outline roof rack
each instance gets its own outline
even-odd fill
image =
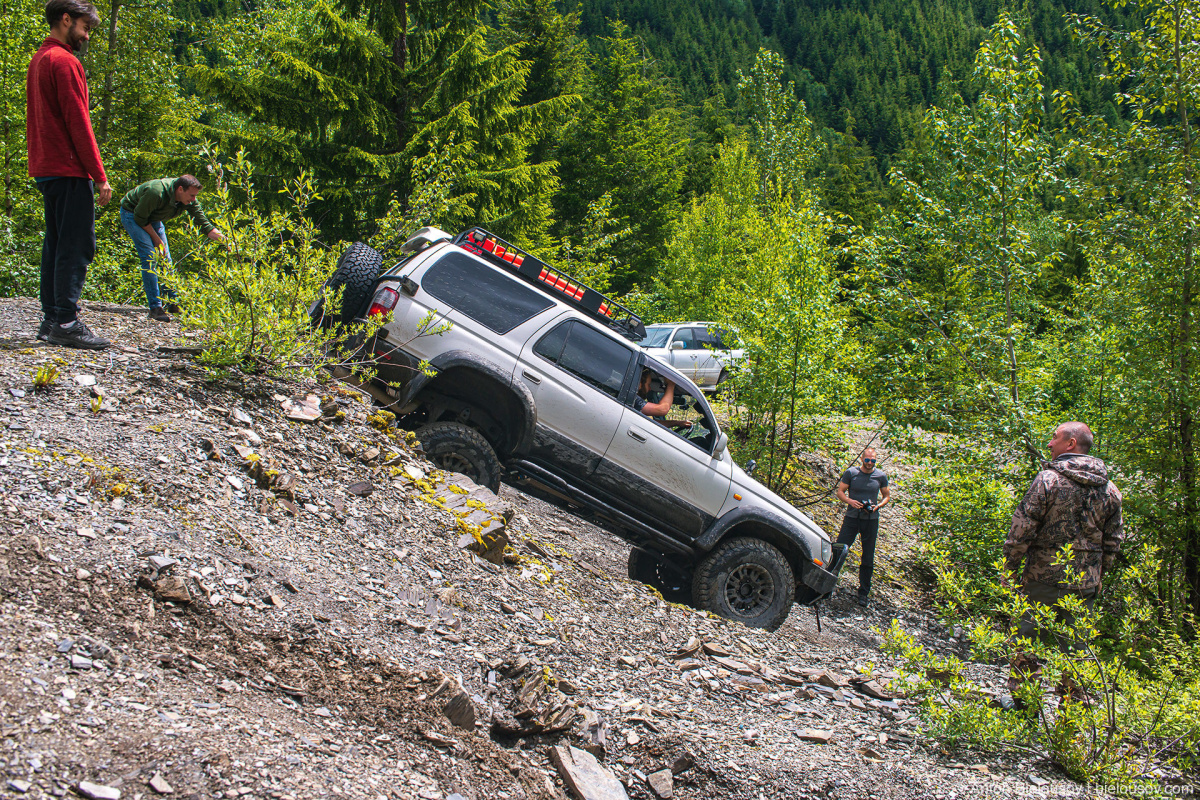
[[[629,309],[564,272],[551,267],[539,259],[479,227],[473,227],[453,238],[453,243],[500,266],[505,267],[544,292],[574,307],[633,341],[638,341],[647,336],[643,320]]]

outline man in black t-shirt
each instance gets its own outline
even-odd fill
[[[691,421],[679,420],[666,420],[666,415],[670,410],[674,400],[675,384],[670,380],[658,375],[649,368],[644,368],[640,378],[638,391],[633,401],[634,409],[653,419],[666,427],[674,429],[690,429],[692,425]],[[648,397],[655,392],[652,383],[656,376],[665,384],[665,390],[661,398],[656,402],[651,402]]]
[[[836,496],[848,506],[837,541],[850,547],[860,533],[862,540],[862,551],[859,574],[858,605],[866,607],[869,601],[879,523],[879,510],[890,501],[890,490],[886,473],[876,468],[876,454],[873,448],[867,448],[862,455],[862,467],[852,467],[843,474],[836,489]]]

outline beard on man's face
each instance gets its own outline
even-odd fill
[[[80,19],[73,22],[67,33],[67,42],[73,51],[78,52],[86,45],[88,33],[87,29],[84,27],[85,23]]]

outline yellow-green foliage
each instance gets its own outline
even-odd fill
[[[42,364],[35,372],[32,378],[33,386],[35,390],[44,391],[52,388],[60,376],[60,372],[57,366],[53,364]]]
[[[1163,761],[1194,770],[1200,741],[1200,646],[1159,630],[1153,643],[1144,636],[1153,627],[1153,608],[1141,599],[1139,587],[1157,572],[1157,560],[1151,552],[1139,564],[1128,566],[1120,577],[1111,576],[1103,607],[1090,611],[1077,596],[1067,595],[1058,606],[1075,620],[1069,623],[1054,609],[1030,603],[1016,587],[993,581],[980,594],[998,599],[983,617],[958,617],[970,602],[943,609],[967,629],[974,657],[987,661],[1008,660],[1019,652],[1034,655],[1042,665],[1042,679],[1023,682],[1016,694],[1029,711],[1007,712],[998,709],[981,687],[964,678],[959,660],[937,656],[894,622],[885,634],[884,651],[900,658],[913,677],[907,689],[921,700],[920,711],[930,734],[945,747],[990,751],[1008,749],[1039,752],[1077,781],[1137,784]],[[1088,702],[1058,702],[1050,688],[1072,684],[1086,691]],[[1031,616],[1048,638],[1031,640],[1016,636],[1018,619]],[[1067,567],[1067,580],[1079,580],[1077,570]],[[939,581],[956,580],[952,573],[940,573]],[[999,576],[1002,563],[996,562],[989,571]],[[1069,546],[1059,557],[1069,564]],[[1102,619],[1109,635],[1101,635]]]

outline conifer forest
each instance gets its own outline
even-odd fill
[[[1125,549],[1106,585],[1082,670],[1120,667],[1140,710],[1115,702],[1105,725],[1148,726],[1183,768],[1195,770],[1200,703],[1200,405],[1200,1],[1191,0],[680,0],[99,0],[100,23],[81,57],[88,75],[92,122],[116,200],[97,214],[98,248],[84,300],[142,303],[138,258],[116,214],[119,196],[145,180],[188,172],[204,181],[203,207],[223,228],[263,231],[252,258],[268,266],[278,245],[292,264],[307,249],[327,269],[354,240],[385,249],[422,224],[454,232],[480,224],[657,321],[712,320],[736,329],[752,366],[736,380],[726,414],[735,457],[758,460],[756,478],[787,497],[801,499],[820,488],[797,483],[796,453],[830,449],[841,416],[865,418],[918,461],[911,510],[930,596],[982,654],[999,652],[996,623],[1011,612],[997,563],[1013,512],[1061,421],[1084,420],[1124,499]],[[0,0],[0,295],[37,297],[42,203],[26,168],[24,71],[47,29],[38,0]],[[192,234],[173,247],[184,282],[219,281],[220,246]],[[952,742],[974,725],[982,748],[1021,738],[992,717],[932,719]],[[1093,744],[1086,753],[1060,756],[1082,782],[1123,769],[1119,748]]]

